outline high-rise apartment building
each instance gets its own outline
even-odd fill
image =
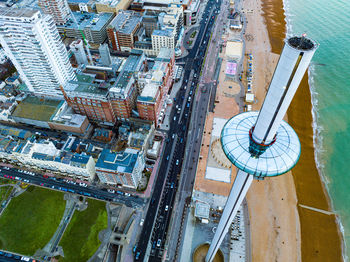
[[[25,9],[0,8],[0,42],[6,53],[16,68],[29,91],[37,95],[62,97],[62,93],[59,88],[60,85],[64,86],[67,82],[76,78],[75,74],[68,58],[67,50],[61,40],[54,22],[51,16],[46,14],[41,14],[39,10]]]
[[[66,23],[69,17],[70,13],[69,7],[67,1],[65,0],[38,0],[38,4],[39,6],[45,14],[50,14],[53,18],[56,24],[62,25]]]

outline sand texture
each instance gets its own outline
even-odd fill
[[[323,210],[330,211],[329,199],[319,175],[315,163],[313,140],[312,117],[311,111],[312,106],[307,74],[304,77],[288,111],[288,121],[298,134],[301,144],[301,156],[299,162],[293,170],[293,175],[297,196],[299,217],[301,232],[301,261],[342,261],[341,246],[341,235],[334,215],[330,212],[323,212]],[[267,25],[269,37],[273,52],[280,53],[285,35],[285,26],[283,6],[282,0],[262,0],[265,22]],[[291,259],[287,261],[295,261]]]

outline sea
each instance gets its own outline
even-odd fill
[[[333,210],[339,215],[339,223],[345,242],[345,247],[344,259],[349,262],[350,252],[350,14],[350,0],[284,0],[284,6],[286,18],[288,35],[300,35],[305,33],[320,45],[314,56],[309,71],[309,83],[311,91],[313,110],[313,116],[314,142],[317,167],[324,181],[330,197]]]

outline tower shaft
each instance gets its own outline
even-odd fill
[[[228,198],[221,218],[211,245],[210,246],[207,256],[205,261],[208,262],[213,260],[225,236],[228,231],[231,224],[240,206],[243,201],[246,194],[253,180],[253,176],[241,170],[238,170],[234,183],[231,189],[230,194]]]

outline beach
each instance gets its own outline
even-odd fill
[[[301,144],[302,153],[299,161],[292,171],[279,177],[267,179],[263,181],[254,181],[248,193],[247,198],[249,210],[251,231],[251,245],[252,261],[342,261],[342,240],[335,216],[332,212],[328,196],[315,164],[311,108],[312,108],[307,76],[305,76],[293,100],[288,112],[288,121],[298,134]],[[256,95],[257,103],[253,106],[253,110],[259,110],[270,81],[283,45],[283,40],[285,36],[286,27],[282,0],[244,1],[244,9],[254,11],[246,14],[248,22],[246,33],[253,36],[253,40],[246,41],[246,52],[251,52],[254,57],[254,67],[253,90]]]

